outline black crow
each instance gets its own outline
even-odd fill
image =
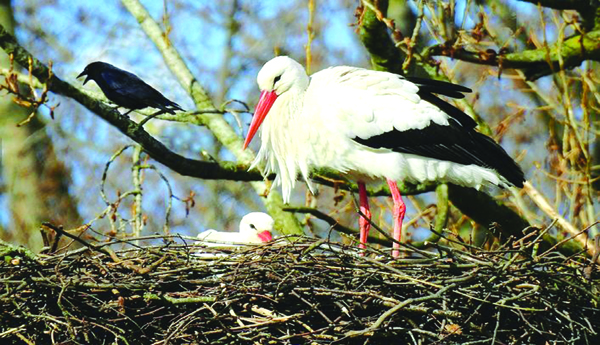
[[[118,106],[131,109],[122,115],[128,115],[131,111],[148,107],[160,109],[158,113],[152,115],[152,117],[164,113],[175,114],[175,110],[185,111],[178,104],[171,101],[165,97],[158,91],[146,83],[135,74],[125,71],[107,63],[98,61],[89,64],[85,68],[76,78],[86,76],[84,85],[90,80],[94,80],[101,89],[107,98]]]

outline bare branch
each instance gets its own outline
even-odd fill
[[[569,0],[518,0],[522,2],[526,2],[558,10],[581,10],[592,9],[590,4],[594,1]]]
[[[423,54],[425,62],[429,56],[445,56],[473,63],[500,67],[504,69],[509,68],[522,69],[526,76],[527,80],[534,80],[553,73],[559,70],[559,63],[562,59],[563,69],[571,69],[577,67],[585,60],[591,60],[600,61],[600,29],[581,35],[575,35],[562,42],[557,43],[547,48],[536,49],[513,53],[501,54],[492,50],[488,50],[480,52],[454,48],[451,44],[434,45],[426,49]]]

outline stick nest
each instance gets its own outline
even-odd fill
[[[233,249],[207,248],[198,257],[199,245],[178,244],[167,239],[164,244],[114,252],[105,247],[97,246],[59,255],[27,255],[26,251],[0,246],[0,343],[73,344],[247,344],[363,344],[416,343],[437,344],[521,344],[598,344],[600,340],[599,278],[592,263],[583,256],[566,257],[554,251],[538,255],[517,246],[495,251],[485,251],[464,246],[459,249],[437,245],[437,253],[405,248],[405,259],[393,260],[383,252],[359,256],[354,248],[321,240],[301,238],[291,243],[284,238],[267,245]]]

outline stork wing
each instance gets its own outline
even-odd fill
[[[394,130],[401,131],[423,129],[431,123],[447,126],[449,119],[453,117],[470,128],[474,127],[474,121],[464,113],[433,95],[434,91],[458,97],[461,91],[469,90],[460,86],[436,81],[428,84],[417,78],[418,84],[396,74],[343,66],[328,69],[313,75],[305,99],[305,108],[306,116],[312,116],[316,113],[322,113],[319,117],[333,120],[338,131],[344,132],[348,137],[366,139]],[[445,112],[444,109],[453,109]]]
[[[459,109],[439,98],[434,94],[438,94],[459,99],[465,98],[463,93],[470,93],[472,90],[464,86],[436,80],[411,77],[408,77],[407,80],[417,85],[419,89],[417,93],[420,97],[422,99],[436,106],[450,116],[454,118],[465,127],[470,128],[474,128],[478,125],[472,118]]]
[[[492,139],[471,129],[466,129],[454,119],[450,119],[449,125],[445,126],[433,123],[424,129],[401,131],[394,130],[366,139],[354,138],[355,141],[363,145],[374,148],[387,148],[396,152],[413,154],[426,157],[468,165],[472,164],[495,170],[516,186],[522,187],[525,178],[521,169],[499,144]]]

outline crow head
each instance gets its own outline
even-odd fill
[[[92,78],[89,73],[89,66],[91,65],[89,65],[76,77],[79,78],[83,76],[86,76],[85,81],[84,79],[83,85],[84,85]]]
[[[87,76],[83,83],[84,85],[90,80],[96,80],[102,70],[107,69],[113,68],[115,67],[111,65],[103,62],[94,62],[87,65],[83,71],[76,77],[79,78],[83,76]]]

